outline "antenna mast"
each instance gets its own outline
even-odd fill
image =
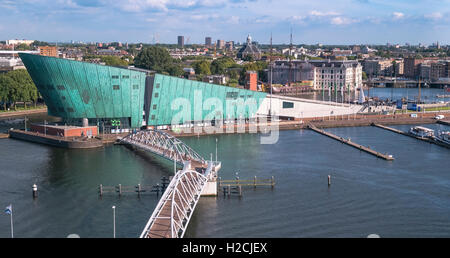
[[[291,26],[290,38],[289,55],[289,73],[288,82],[288,86],[291,86],[291,82],[293,81],[292,74],[292,53],[293,47],[292,32],[292,28]]]
[[[272,66],[272,54],[273,50],[272,41],[272,34],[271,32],[270,45],[270,55],[269,59],[270,73],[270,103],[269,112],[269,116],[271,116],[272,102],[272,80],[273,75]]]

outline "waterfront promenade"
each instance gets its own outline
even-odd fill
[[[10,111],[0,112],[0,119],[4,118],[17,117],[24,116],[32,114],[42,114],[47,113],[47,107],[43,107],[43,108],[30,109],[26,110],[14,111]]]

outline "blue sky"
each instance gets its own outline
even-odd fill
[[[438,41],[442,44],[450,44],[450,0],[291,0],[285,1],[265,0],[87,0],[0,0],[0,40],[20,38],[64,42],[72,41],[101,42],[117,41],[124,42],[145,42],[176,43],[177,35],[184,35],[186,40],[189,38],[189,43],[204,43],[205,36],[211,36],[214,40],[221,39],[243,42],[249,32],[255,41],[268,44],[272,31],[274,44],[288,43],[291,27],[294,35],[294,43],[299,44],[363,44],[408,43],[415,44],[422,43],[429,44]]]

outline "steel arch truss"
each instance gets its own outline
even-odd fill
[[[176,174],[170,183],[153,213],[142,233],[140,237],[143,238],[182,238],[203,190],[208,180],[206,176],[190,169],[184,169]]]
[[[122,141],[123,142],[143,148],[160,155],[168,159],[173,160],[180,164],[184,164],[185,161],[198,162],[205,166],[206,162],[205,159],[191,148],[175,137],[165,132],[158,130],[143,130],[131,134],[123,138]]]

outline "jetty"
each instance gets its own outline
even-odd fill
[[[415,139],[429,143],[438,145],[442,147],[450,148],[450,145],[440,142],[436,140],[436,137],[427,138],[425,137],[421,137],[408,133],[410,132],[405,132],[397,129],[382,125],[378,124],[373,124],[371,125],[385,130],[386,130],[399,134],[411,137]]]
[[[353,142],[349,139],[346,139],[320,129],[311,124],[308,124],[308,128],[316,132],[329,137],[333,139],[341,142],[355,148],[373,155],[379,158],[381,158],[390,161],[394,160],[393,156],[388,154],[384,154],[376,151],[370,148]]]

